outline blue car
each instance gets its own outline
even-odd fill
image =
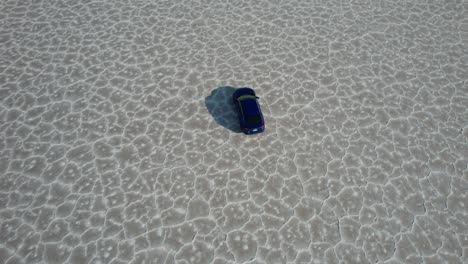
[[[243,133],[248,134],[254,134],[263,132],[265,128],[264,118],[259,105],[258,101],[259,97],[257,97],[253,89],[249,88],[239,88],[234,92],[233,97],[234,104],[236,105],[239,110],[240,127]]]

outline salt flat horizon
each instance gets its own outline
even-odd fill
[[[468,4],[462,1],[364,1],[181,1],[25,1],[9,0],[0,2],[0,263],[214,263],[392,263],[468,263],[468,15]],[[265,118],[266,132],[250,136],[242,134],[231,98],[234,89],[242,87],[255,88]]]

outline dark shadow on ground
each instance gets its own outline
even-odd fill
[[[213,117],[216,122],[220,125],[236,133],[241,133],[240,125],[237,110],[232,99],[233,93],[235,92],[236,88],[228,86],[222,86],[224,87],[219,87],[213,90],[210,95],[205,98],[205,104],[209,112]]]

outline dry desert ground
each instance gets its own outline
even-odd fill
[[[219,264],[224,263],[338,263],[347,264],[386,263],[468,263],[468,2],[461,0],[418,0],[412,1],[326,0],[171,0],[5,0],[0,2],[0,263],[113,263]],[[250,136],[241,133],[231,95],[239,87],[255,88],[265,117],[266,132]]]

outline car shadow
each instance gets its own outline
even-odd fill
[[[205,97],[205,105],[210,113],[218,124],[228,129],[233,132],[237,133],[241,133],[241,132],[238,114],[236,107],[233,102],[232,97],[236,89],[236,88],[228,86],[222,86],[224,87],[219,87],[213,90],[209,96]]]

